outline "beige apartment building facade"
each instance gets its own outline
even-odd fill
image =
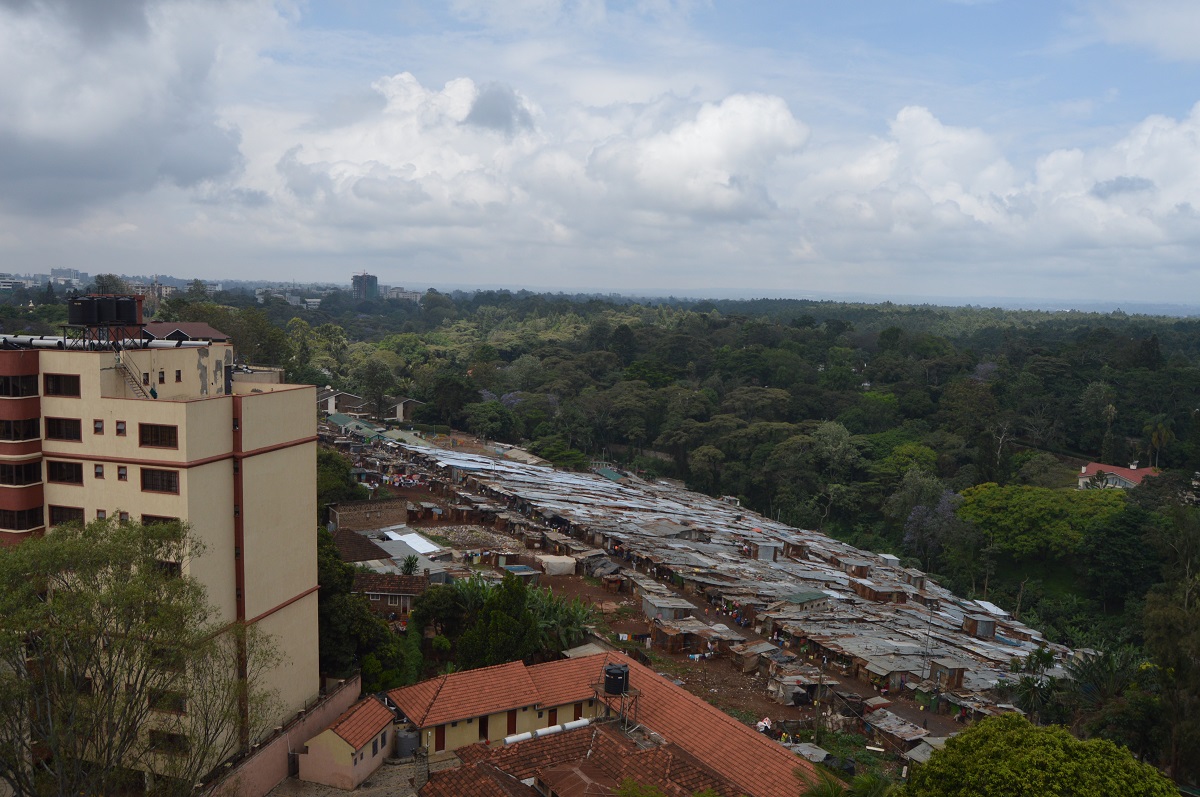
[[[204,550],[184,566],[204,587],[222,622],[251,625],[271,636],[281,656],[265,680],[281,701],[278,725],[319,696],[317,613],[315,455],[314,387],[235,381],[231,344],[202,342],[154,342],[111,336],[123,345],[106,345],[103,334],[58,338],[0,335],[0,544],[17,544],[27,536],[51,533],[57,524],[105,517],[147,522],[169,519],[186,520]]]

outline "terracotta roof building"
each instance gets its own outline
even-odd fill
[[[1158,468],[1138,468],[1134,462],[1132,467],[1122,467],[1092,462],[1081,468],[1078,478],[1078,489],[1112,488],[1129,489],[1138,485],[1146,478],[1158,474]]]
[[[798,787],[796,769],[812,772],[812,765],[771,740],[620,653],[608,653],[527,667],[519,662],[449,675],[390,692],[389,697],[421,732],[423,741],[433,753],[457,749],[460,757],[472,758],[467,745],[547,728],[579,718],[598,719],[618,713],[622,699],[607,695],[599,687],[607,663],[628,666],[630,689],[625,708],[636,711],[637,724],[671,745],[671,761],[693,760],[734,785],[734,792],[759,797],[795,793]],[[514,772],[518,780],[530,777]],[[591,776],[581,773],[579,783]]]
[[[706,788],[723,797],[736,797],[744,792],[736,784],[673,743],[653,741],[648,734],[639,734],[634,738],[623,733],[616,721],[603,721],[558,734],[517,742],[500,747],[478,744],[460,749],[463,767],[434,774],[420,793],[422,797],[460,797],[464,795],[551,794],[557,797],[606,797],[625,780],[656,787],[669,797],[688,797]],[[513,783],[521,784],[521,791],[514,788]]]
[[[299,779],[349,790],[355,788],[378,769],[390,750],[389,744],[394,743],[389,732],[394,719],[393,713],[376,697],[370,696],[357,703],[336,719],[330,727],[308,741],[299,755]]]
[[[428,587],[429,577],[422,575],[409,575],[386,573],[372,573],[356,571],[351,592],[363,595],[367,600],[373,612],[390,620],[406,620],[410,612],[414,599],[423,594]]]

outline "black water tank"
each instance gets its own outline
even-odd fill
[[[83,297],[71,299],[68,304],[68,324],[75,325],[86,325],[90,323],[94,323],[95,317],[95,306],[94,302],[91,298]]]
[[[96,310],[96,324],[109,324],[117,321],[116,312],[116,298],[111,296],[101,296],[95,298]]]
[[[137,300],[133,297],[121,297],[116,299],[116,320],[123,324],[130,325],[134,325],[138,323],[137,312]]]
[[[619,664],[610,664],[605,666],[604,671],[604,690],[607,695],[620,695],[628,692],[629,676],[629,669],[627,665]]]

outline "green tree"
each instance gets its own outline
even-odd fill
[[[0,550],[0,776],[18,795],[122,794],[130,771],[156,772],[160,794],[191,794],[193,785],[222,761],[262,735],[275,716],[277,699],[263,687],[264,673],[278,662],[270,639],[251,629],[226,623],[211,606],[202,586],[187,574],[189,562],[202,550],[181,522],[148,525],[97,520],[85,526],[65,523],[47,535]],[[168,738],[145,732],[148,726],[170,734],[176,755],[163,756],[158,748]],[[241,678],[229,664],[242,655],[246,674]]]
[[[388,397],[396,388],[396,382],[395,375],[387,364],[377,357],[370,357],[364,361],[354,370],[353,377],[356,386],[361,395],[370,402],[375,411],[375,417],[380,420],[383,416],[386,402]]]
[[[410,554],[404,558],[401,571],[403,575],[416,575],[419,568],[419,560],[418,556],[414,554]]]
[[[364,486],[354,481],[351,474],[352,464],[346,457],[331,449],[317,448],[317,481],[318,513],[322,522],[328,519],[328,504],[350,501],[365,500],[369,498],[369,492]]]
[[[903,797],[1022,797],[1028,795],[1057,795],[1061,797],[1175,797],[1178,792],[1172,783],[1151,766],[1136,761],[1128,751],[1104,740],[1079,741],[1061,727],[1035,727],[1019,716],[1010,714],[986,719],[950,739],[942,750],[935,751],[928,762],[915,770],[909,782],[897,792]]]
[[[92,283],[89,287],[89,292],[97,294],[125,294],[129,293],[128,285],[118,276],[114,274],[99,274],[94,277]]]
[[[318,593],[319,666],[323,673],[343,677],[360,668],[363,674],[364,691],[378,691],[403,685],[409,677],[404,646],[383,620],[373,613],[364,597],[352,592],[355,569],[341,559],[331,535],[323,529],[317,529]]]
[[[515,576],[508,574],[500,585],[491,591],[482,613],[472,626],[458,639],[459,663],[466,668],[482,667],[530,658],[537,648],[537,634],[536,621],[530,609],[526,584]]]

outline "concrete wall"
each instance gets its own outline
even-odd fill
[[[358,700],[361,690],[359,676],[354,676],[325,697],[323,701],[307,710],[304,717],[294,720],[267,741],[249,757],[243,760],[217,782],[213,783],[206,793],[212,797],[262,797],[289,775],[289,753],[298,753],[306,742],[327,727]]]
[[[551,714],[549,709],[541,709],[531,706],[516,709],[517,720],[515,733],[524,733],[575,720],[574,703],[568,703],[557,707],[557,716],[554,722],[550,722]],[[479,733],[479,717],[445,725],[445,750],[450,751],[481,741]],[[507,711],[488,716],[487,739],[491,741],[503,740],[508,734]],[[582,718],[593,719],[604,714],[604,705],[598,701],[592,701],[593,705],[588,705],[588,699],[582,701]],[[432,753],[436,752],[436,726],[422,729],[422,743]]]
[[[360,530],[370,530],[398,524],[406,523],[408,519],[407,508],[408,500],[401,498],[341,504],[331,510],[331,519],[335,524],[335,529]]]

